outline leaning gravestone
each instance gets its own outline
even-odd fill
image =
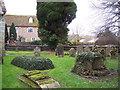
[[[78,54],[83,52],[83,46],[81,45],[79,45],[76,50],[76,55],[78,55]]]
[[[88,47],[90,46],[86,46],[84,49],[84,52],[91,52],[90,48]]]
[[[40,70],[34,70],[26,72],[19,76],[19,79],[26,84],[31,87],[34,88],[48,89],[53,88],[61,88],[60,84],[45,73],[41,73]]]
[[[56,56],[60,57],[64,57],[64,49],[63,45],[59,43],[57,46],[56,51]]]
[[[36,47],[34,50],[34,56],[40,56],[40,51],[41,51],[39,47]]]
[[[76,53],[75,49],[73,48],[72,47],[69,51],[69,56],[71,57],[75,57]]]

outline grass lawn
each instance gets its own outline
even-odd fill
[[[49,75],[54,79],[59,82],[63,89],[64,88],[114,88],[118,87],[118,77],[114,77],[113,79],[108,79],[108,78],[101,80],[97,81],[99,80],[88,80],[85,78],[83,78],[74,74],[70,72],[72,68],[74,65],[75,61],[75,57],[64,56],[64,58],[59,58],[53,55],[42,55],[39,57],[45,58],[49,58],[53,63],[55,67],[55,69],[40,71],[43,72],[47,72],[48,74]],[[4,64],[2,66],[2,88],[29,88],[28,86],[23,83],[18,79],[18,75],[21,75],[22,73],[28,71],[23,69],[10,64],[13,59],[14,58],[18,56],[21,56],[21,53],[25,55],[33,54],[33,52],[31,51],[27,52],[29,51],[21,51],[17,52],[13,51],[7,51],[8,54],[12,54],[12,56],[4,56]],[[118,60],[109,60],[105,62],[105,65],[109,68],[118,68]],[[41,51],[41,53],[49,53],[46,51]],[[16,55],[17,54],[19,55]]]

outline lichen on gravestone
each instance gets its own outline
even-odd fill
[[[33,88],[60,88],[60,86],[58,82],[57,82],[46,74],[47,73],[41,73],[40,70],[31,70],[33,71],[29,71],[22,74],[24,75],[20,75],[19,78],[20,80],[28,85]]]

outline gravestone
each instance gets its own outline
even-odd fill
[[[34,56],[40,56],[40,51],[41,51],[39,47],[36,47],[34,50]]]
[[[60,57],[64,57],[64,48],[62,44],[60,43],[58,43],[56,50],[56,56]]]
[[[100,52],[100,54],[102,54],[105,60],[106,57],[106,54],[105,49],[102,48]]]
[[[110,55],[111,59],[117,59],[117,52],[118,52],[116,48],[113,46],[111,48]]]
[[[92,50],[92,52],[98,52],[99,51],[97,46],[95,45]]]
[[[16,48],[16,52],[18,52],[19,51],[17,46]]]
[[[48,90],[52,88],[61,88],[60,84],[49,76],[48,77],[47,73],[41,73],[40,70],[34,70],[26,72],[25,72],[21,75],[19,77],[20,80],[29,86],[33,88],[42,89],[48,89]]]
[[[76,55],[78,55],[78,54],[83,52],[83,47],[84,46],[80,45],[76,48]]]
[[[69,56],[71,57],[75,57],[76,53],[75,49],[73,48],[72,47],[69,51]]]
[[[110,57],[110,55],[111,47],[107,47],[106,50],[106,57]]]
[[[88,47],[90,46],[86,46],[84,49],[84,52],[91,52],[90,48]]]
[[[4,16],[6,12],[6,10],[3,0],[0,0],[0,64],[3,64],[3,57],[5,50],[5,21]]]

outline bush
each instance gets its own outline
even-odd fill
[[[17,57],[12,60],[11,64],[12,64],[21,68],[29,70],[44,70],[53,69],[54,67],[54,65],[53,65],[51,60],[47,58],[39,58],[32,56],[19,56],[21,57]]]
[[[40,40],[36,40],[29,42],[30,44],[37,45],[46,45]]]
[[[96,52],[86,52],[82,53],[78,55],[74,66],[72,70],[72,72],[77,74],[80,75],[88,75],[99,76],[104,75],[109,73],[109,72],[105,66],[104,63],[105,58],[104,60],[104,58],[100,53]]]

